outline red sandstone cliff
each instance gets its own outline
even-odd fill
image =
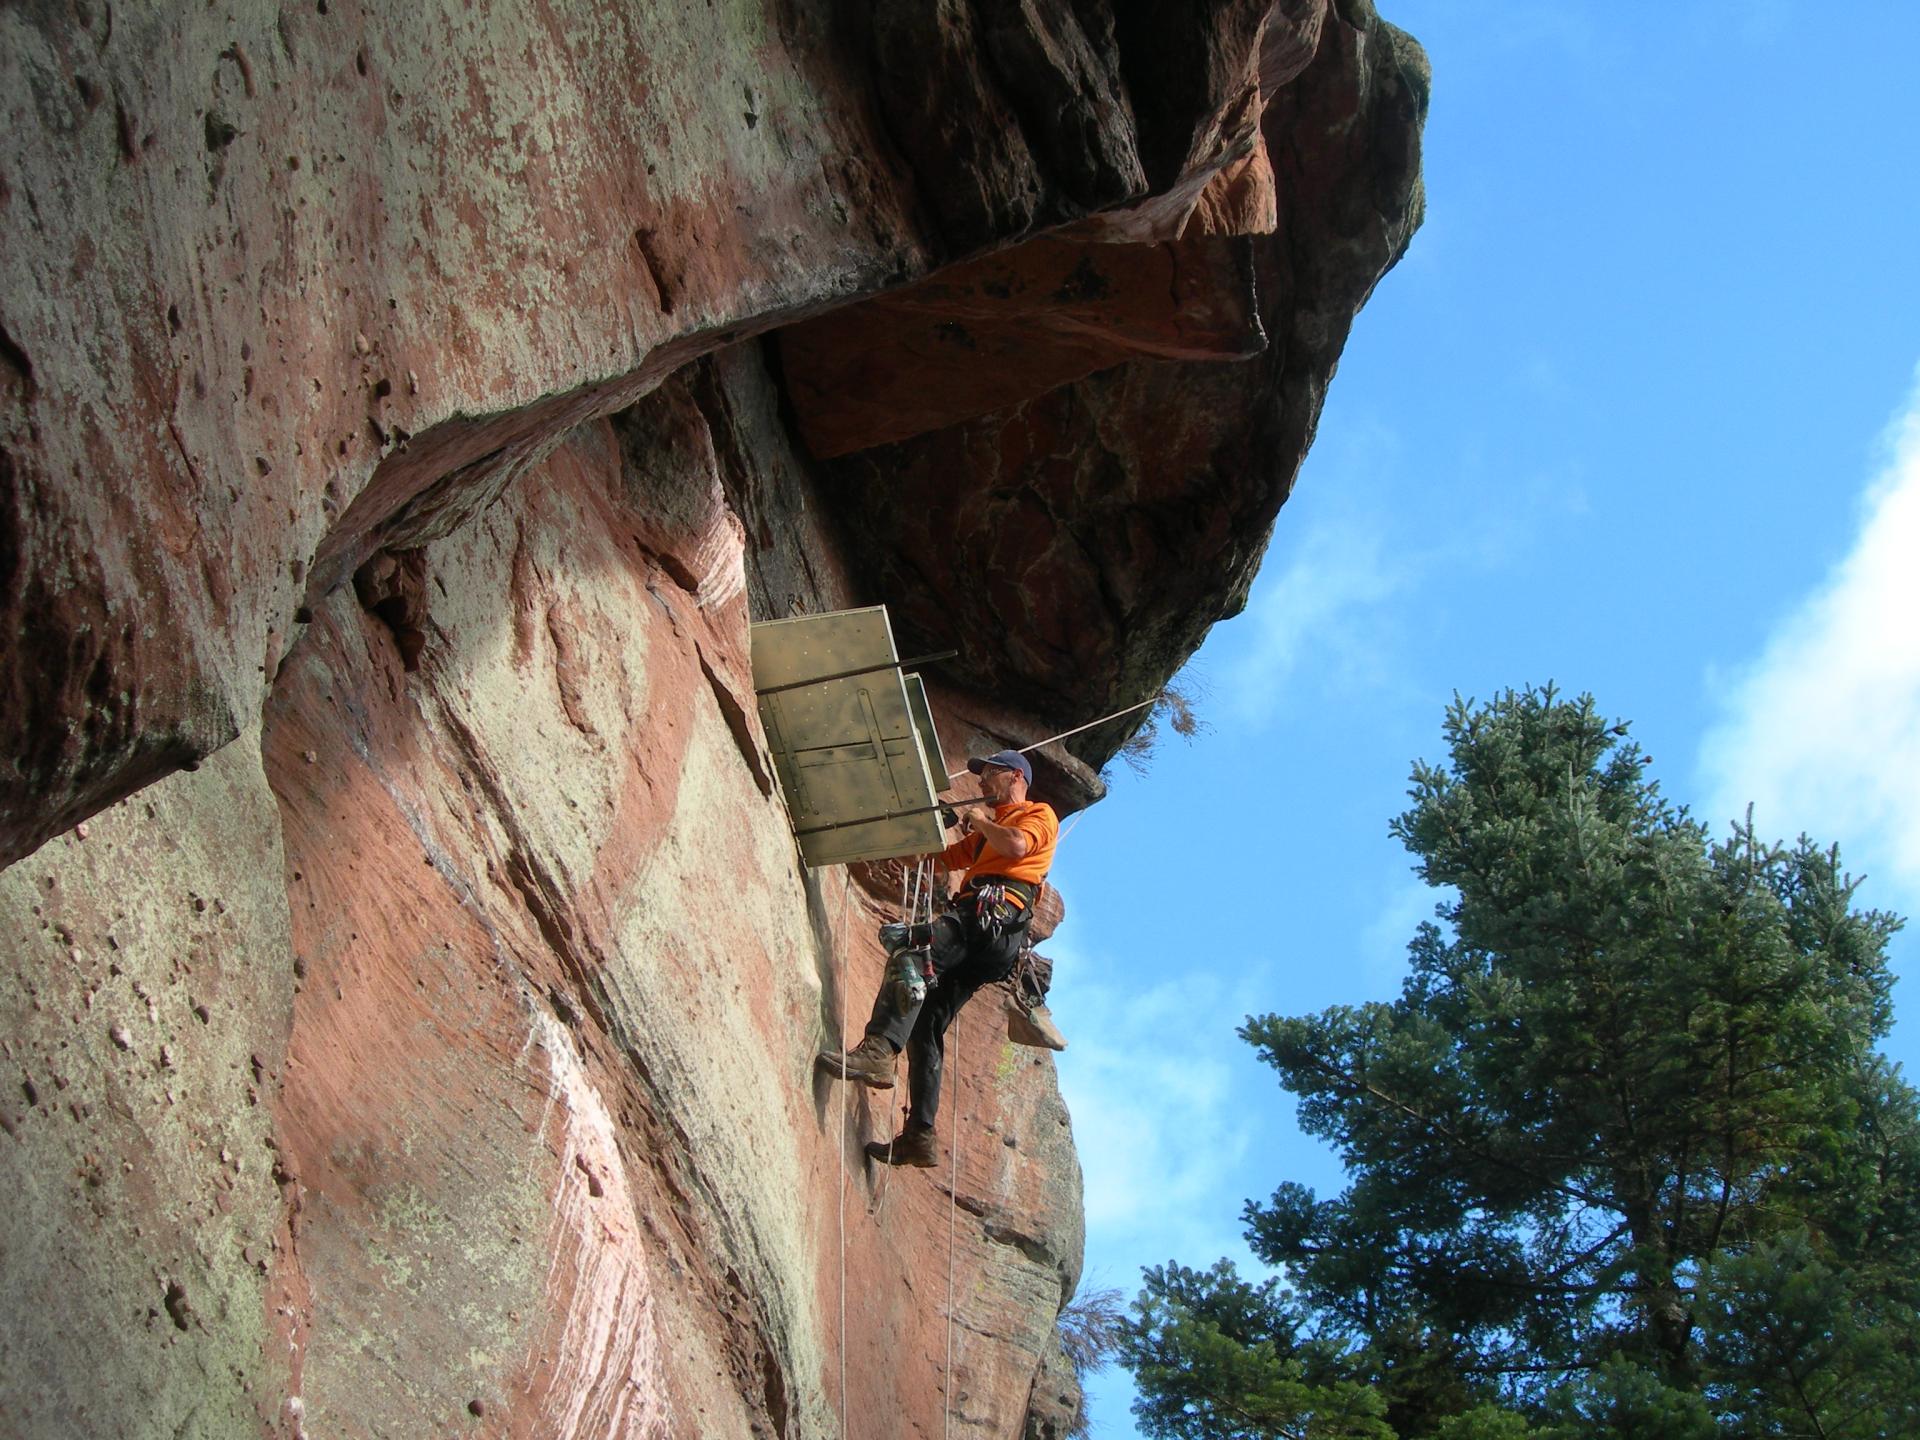
[[[1304,451],[1352,316],[1417,225],[1425,61],[1362,0],[1157,5],[978,0],[735,4],[115,7],[83,0],[0,8],[0,628],[1,1167],[0,1432],[61,1435],[912,1435],[1055,1435],[1072,1405],[1052,1330],[1080,1266],[1079,1172],[1049,1057],[1010,1047],[990,1004],[966,1013],[941,1138],[959,1143],[958,1175],[871,1170],[859,1145],[895,1123],[885,1097],[827,1085],[810,1057],[872,993],[884,902],[839,872],[800,869],[758,729],[745,664],[748,620],[885,600],[906,647],[962,651],[931,678],[951,756],[1062,730],[1152,691],[1243,596]],[[1093,800],[1125,722],[1040,756],[1039,791],[1065,810]]]

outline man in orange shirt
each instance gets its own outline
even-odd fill
[[[937,857],[948,871],[963,870],[965,877],[953,912],[937,917],[931,925],[885,924],[879,933],[889,952],[889,982],[882,985],[861,1043],[849,1052],[824,1051],[818,1059],[833,1074],[877,1088],[892,1087],[897,1052],[908,1051],[911,1110],[901,1136],[892,1143],[870,1142],[868,1154],[888,1163],[930,1167],[938,1163],[933,1128],[938,1107],[946,1031],[961,1008],[979,988],[1008,977],[1019,957],[1037,896],[1051,864],[1060,826],[1052,807],[1026,799],[1033,772],[1025,756],[1010,750],[968,762],[993,810],[990,818],[970,805],[958,821],[965,833]],[[914,952],[924,952],[928,983],[918,997],[909,983],[894,983],[904,963],[908,981],[919,958]]]

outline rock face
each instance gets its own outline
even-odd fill
[[[1417,226],[1424,58],[1361,0],[1223,0],[1200,6],[942,0],[523,5],[114,7],[76,2],[0,8],[0,584],[0,954],[0,1164],[11,1200],[0,1218],[0,1427],[12,1435],[766,1435],[1061,1434],[1075,1399],[1053,1321],[1079,1278],[1079,1170],[1048,1054],[1010,1047],[996,998],[979,998],[955,1026],[938,1172],[870,1167],[860,1145],[898,1126],[897,1098],[821,1079],[813,1052],[865,1018],[891,884],[799,865],[752,702],[748,622],[885,600],[904,644],[962,651],[929,678],[949,757],[1035,741],[1151,693],[1246,591],[1356,310]],[[1038,792],[1064,810],[1088,803],[1137,714],[1038,753]]]
[[[1353,315],[1405,245],[1419,214],[1418,137],[1425,96],[1423,60],[1403,35],[1339,8],[1306,7],[1318,49],[1266,106],[1260,132],[1281,201],[1272,234],[1164,241],[1147,247],[1174,282],[1150,298],[1125,298],[1107,275],[1148,273],[1145,260],[1105,260],[1037,299],[1010,280],[1002,304],[1027,311],[1034,340],[1017,362],[994,330],[980,346],[992,370],[984,383],[953,380],[979,310],[951,297],[948,273],[782,333],[782,355],[854,381],[829,403],[792,381],[803,433],[822,433],[827,486],[849,528],[854,551],[910,648],[962,650],[949,676],[966,688],[1062,723],[1034,731],[1052,732],[1153,695],[1218,620],[1237,614],[1308,443]],[[1060,758],[1103,764],[1138,720],[1087,731]],[[1001,274],[1061,261],[1033,243],[960,269],[970,280],[989,264]],[[909,438],[884,423],[857,426],[862,413],[906,413],[923,382],[935,395],[918,403],[929,424]],[[1257,352],[1240,364],[1189,363],[1204,336],[1219,354]],[[1017,364],[1036,372],[1029,398],[1007,402]],[[879,311],[899,342],[881,343],[862,316]],[[892,321],[906,310],[922,318],[921,330]],[[991,386],[992,407],[971,403],[982,385]],[[1057,794],[1074,781],[1065,771],[1053,777]]]

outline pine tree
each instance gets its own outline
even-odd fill
[[[1586,697],[1567,702],[1548,687],[1449,708],[1446,764],[1415,766],[1410,808],[1392,824],[1441,902],[1409,946],[1411,972],[1396,1002],[1250,1020],[1242,1031],[1299,1101],[1302,1128],[1336,1147],[1354,1181],[1330,1200],[1290,1183],[1245,1212],[1254,1253],[1292,1278],[1292,1295],[1270,1294],[1271,1329],[1236,1337],[1244,1350],[1319,1354],[1321,1383],[1370,1385],[1400,1437],[1896,1435],[1913,1428],[1884,1418],[1912,1414],[1920,1275],[1920,1131],[1913,1092],[1874,1050],[1892,1021],[1885,947],[1899,920],[1852,906],[1855,888],[1832,847],[1762,845],[1749,818],[1721,840],[1662,798],[1639,748]],[[1184,1294],[1150,1271],[1129,1353],[1150,1363],[1210,1301],[1205,1284]],[[1305,1429],[1180,1429],[1156,1417],[1167,1390],[1150,1364],[1137,1366],[1148,1433],[1171,1436],[1319,1434]],[[1214,1354],[1209,1373],[1230,1380],[1236,1361]],[[1216,1271],[1216,1289],[1246,1284]]]

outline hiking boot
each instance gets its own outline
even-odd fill
[[[819,1053],[818,1063],[837,1077],[857,1081],[875,1089],[893,1088],[896,1054],[887,1038],[877,1035],[865,1036],[854,1049],[845,1053],[826,1051]]]
[[[932,1168],[938,1165],[938,1148],[933,1128],[908,1123],[893,1142],[871,1141],[865,1145],[866,1154],[872,1159],[882,1163],[920,1168]]]

